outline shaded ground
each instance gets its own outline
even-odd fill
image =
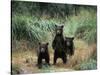
[[[32,51],[28,50],[24,51],[21,50],[12,52],[12,63],[13,65],[11,66],[16,65],[20,68],[22,74],[23,73],[37,73],[44,72],[42,73],[47,72],[59,72],[57,71],[62,72],[62,71],[64,72],[68,71],[72,71],[76,70],[73,68],[83,61],[88,59],[95,51],[95,45],[89,46],[83,41],[81,40],[76,40],[74,41],[75,43],[75,54],[73,56],[69,57],[68,56],[68,60],[67,64],[63,64],[61,59],[59,59],[58,58],[57,63],[54,67],[54,65],[52,65],[53,61],[53,51],[54,50],[50,51],[50,62],[51,66],[45,66],[44,64],[42,69],[38,69],[37,65],[36,67],[37,60],[37,56],[35,51],[34,50]]]

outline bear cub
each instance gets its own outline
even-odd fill
[[[42,60],[45,59],[45,63],[48,65],[50,65],[49,61],[50,61],[49,53],[48,48],[48,44],[50,43],[39,43],[38,56],[38,61],[37,59],[38,65],[39,66],[37,67],[42,68]]]
[[[67,53],[68,54],[72,56],[74,53],[74,42],[73,44],[74,37],[65,37],[65,49]]]
[[[62,59],[64,64],[66,63],[67,59],[66,60],[66,55],[64,47],[64,41],[63,32],[63,28],[64,26],[63,25],[61,26],[54,25],[56,26],[55,31],[56,32],[55,37],[52,43],[52,46],[54,50],[54,55],[53,64],[55,65],[58,58],[61,58]]]

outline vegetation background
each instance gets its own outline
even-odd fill
[[[11,29],[12,37],[12,74],[19,73],[29,73],[48,72],[64,71],[83,70],[88,70],[97,69],[97,44],[97,8],[96,6],[84,5],[66,4],[47,3],[32,2],[20,1],[11,1],[12,16],[11,17],[11,22],[12,31]],[[54,40],[55,32],[55,24],[60,25],[58,24],[63,24],[64,26],[64,36],[72,37],[73,35],[75,38],[74,42],[75,46],[75,54],[71,57],[68,58],[68,61],[66,65],[62,64],[62,62],[59,58],[56,66],[44,66],[43,69],[38,69],[36,65],[37,61],[37,57],[36,52],[38,47],[38,43],[41,42],[49,42],[50,61],[51,65],[53,61],[53,51],[51,45],[53,38]]]

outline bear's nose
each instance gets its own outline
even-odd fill
[[[43,48],[41,48],[41,52],[45,52],[45,49]]]
[[[70,42],[67,42],[67,45],[70,46]]]
[[[57,30],[57,33],[60,33],[60,30]]]

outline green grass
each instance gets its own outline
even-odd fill
[[[46,40],[48,35],[48,32],[52,32],[54,29],[55,25],[56,24],[51,21],[50,22],[47,20],[42,20],[44,19],[38,20],[38,18],[34,17],[24,16],[22,15],[18,16],[20,15],[16,15],[12,17],[12,38],[18,40],[23,40],[21,39],[27,40],[33,42],[33,44],[38,44],[36,43],[43,41],[41,40]]]
[[[97,61],[91,58],[88,60],[83,62],[74,68],[77,70],[93,70],[97,69]]]
[[[97,36],[96,38],[97,30],[97,18],[96,20],[97,16],[96,18],[96,12],[94,15],[91,11],[91,13],[86,10],[81,10],[81,11],[78,16],[74,16],[70,17],[70,19],[66,21],[65,25],[64,34],[67,36],[75,36],[77,38],[83,39],[84,40],[88,43],[96,43],[96,40]]]
[[[57,17],[48,18],[48,16],[51,16],[46,14],[45,14],[39,17],[35,16],[37,15],[34,15],[30,16],[32,15],[18,14],[18,13],[13,15],[12,18],[12,36],[13,40],[20,40],[18,41],[25,39],[23,40],[30,41],[30,44],[34,45],[32,46],[38,45],[38,43],[43,41],[44,43],[44,41],[52,43],[51,42],[53,39],[55,34],[54,32],[56,23],[57,24],[63,24],[64,26],[64,36],[70,36],[68,37],[74,36],[76,38],[82,39],[88,43],[90,44],[91,43],[96,43],[97,37],[96,38],[97,30],[97,20],[96,11],[91,10],[87,10],[82,8],[78,14],[77,16],[73,15],[68,16],[70,17],[65,16],[65,18],[61,18]]]
[[[20,74],[20,70],[21,72],[19,65],[15,64],[12,64],[12,68],[11,73],[12,75],[19,74]]]

